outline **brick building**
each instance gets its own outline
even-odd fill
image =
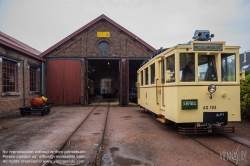
[[[41,57],[46,58],[46,93],[49,102],[56,104],[71,104],[75,103],[86,104],[87,98],[87,93],[88,79],[93,80],[96,90],[100,85],[101,78],[110,78],[114,80],[114,87],[119,91],[120,101],[120,105],[128,105],[129,96],[129,92],[136,82],[137,76],[137,70],[140,66],[141,62],[155,52],[155,49],[135,35],[124,28],[106,16],[102,15],[92,21],[59,42],[41,54]]]
[[[120,106],[128,105],[130,88],[134,88],[137,77],[137,71],[141,63],[156,51],[154,48],[135,35],[103,14],[92,21],[57,43],[42,53],[11,37],[1,32],[0,35],[0,100],[0,114],[4,114],[13,111],[18,110],[19,107],[29,105],[30,98],[43,94],[48,98],[48,103],[61,104],[80,104],[87,105],[88,91],[88,80],[91,79],[94,83],[94,87],[97,92],[102,78],[111,78],[114,82],[114,86],[119,93]]]
[[[39,96],[41,95],[41,67],[45,60],[44,58],[39,57],[40,52],[21,42],[1,32],[0,33],[0,95],[0,115],[2,115],[18,109],[18,108],[22,106],[29,105],[29,102],[32,97]]]

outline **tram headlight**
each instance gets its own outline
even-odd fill
[[[208,86],[208,90],[210,93],[209,97],[210,97],[211,100],[212,98],[212,92],[213,94],[216,90],[216,86],[213,84],[212,84]]]
[[[214,93],[216,90],[216,86],[213,84],[212,84],[208,86],[208,90],[210,93]]]

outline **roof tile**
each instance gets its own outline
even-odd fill
[[[16,39],[0,31],[0,44],[2,44],[9,47],[13,49],[21,52],[27,55],[40,60],[45,61],[45,59],[40,57],[41,52],[31,47],[24,43],[23,43]]]

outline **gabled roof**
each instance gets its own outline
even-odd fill
[[[240,54],[240,70],[250,71],[250,52],[248,52]]]
[[[98,17],[81,28],[76,31],[59,42],[43,52],[40,56],[42,57],[46,55],[52,51],[56,48],[63,44],[72,38],[76,36],[96,23],[103,19],[104,19],[116,27],[121,30],[125,33],[130,36],[143,45],[150,50],[154,52],[155,50],[155,48],[154,48],[138,37],[126,29],[109,18],[103,14],[102,15]]]
[[[38,55],[42,53],[37,50],[23,43],[12,37],[11,37],[4,33],[0,31],[0,44],[4,45],[5,46],[9,47],[15,50],[23,53],[27,55],[36,59],[40,59],[39,60],[45,61],[45,59],[40,57],[40,56]]]

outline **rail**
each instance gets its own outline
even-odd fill
[[[64,143],[62,145],[58,151],[59,152],[63,150],[66,146],[70,140],[74,135],[77,131],[83,124],[88,118],[96,109],[100,104],[103,100],[101,100],[87,115],[81,122],[68,137]],[[46,162],[41,165],[44,166],[48,166],[53,165],[50,163],[54,163],[55,160],[57,155],[59,155],[59,153],[54,153],[56,154],[53,154],[51,158]],[[103,145],[104,143],[104,137],[106,129],[107,118],[109,110],[110,102],[109,102],[107,114],[105,121],[104,131],[102,136],[102,140],[100,148],[100,150]]]

